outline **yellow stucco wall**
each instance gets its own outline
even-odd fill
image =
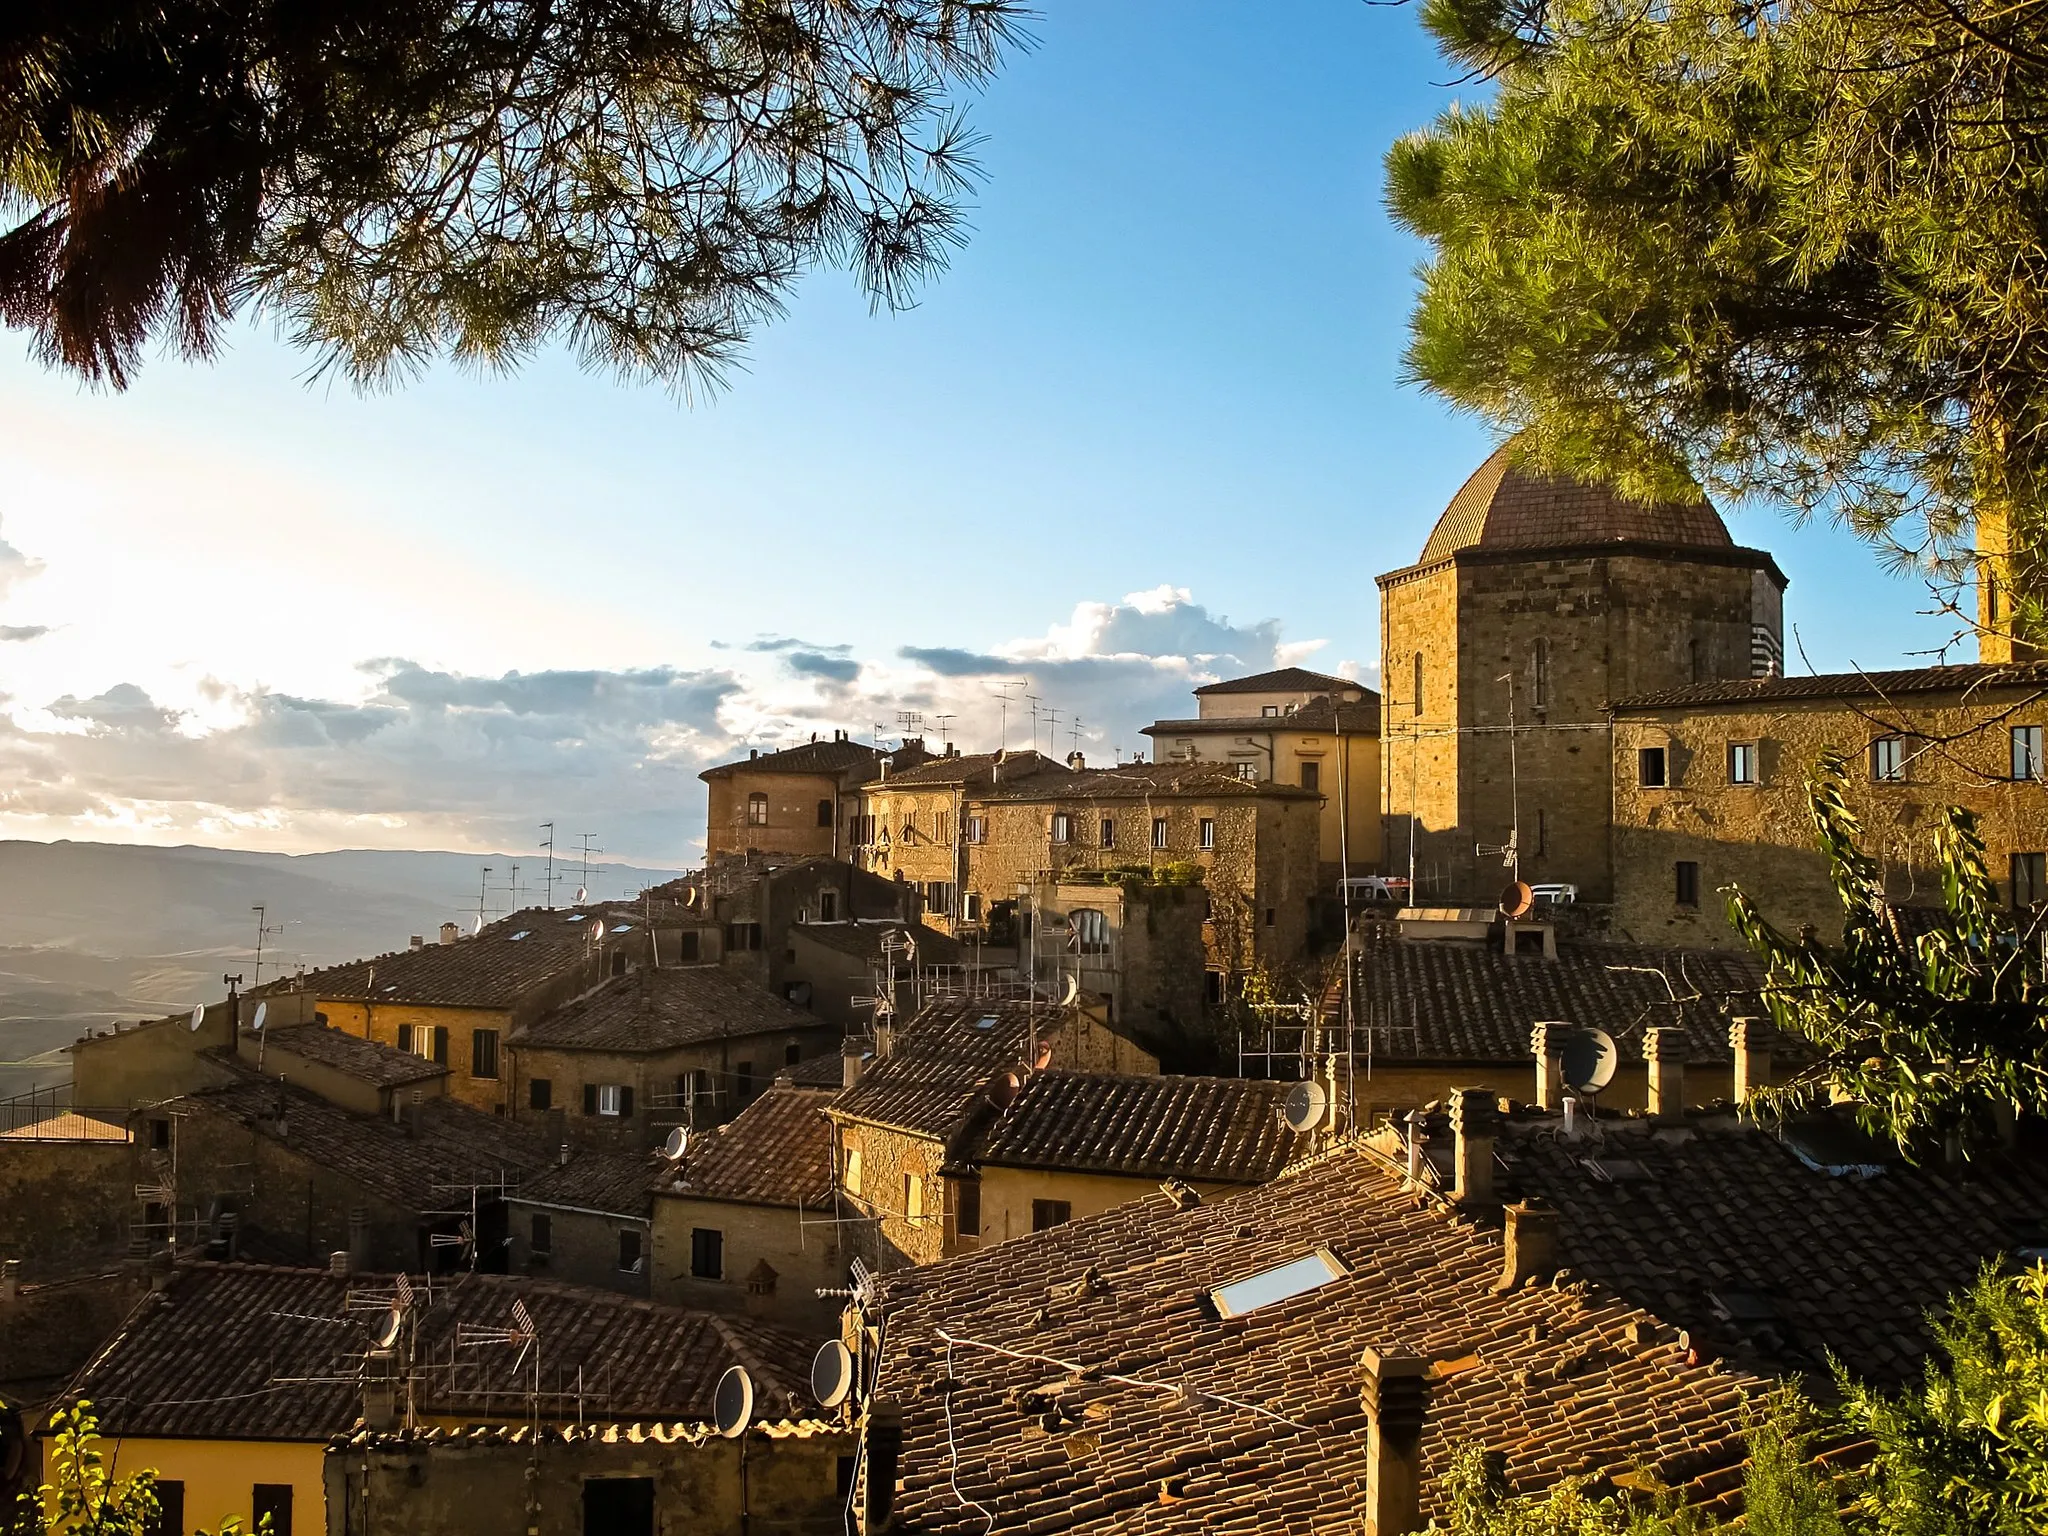
[[[224,1440],[127,1438],[101,1446],[115,1474],[124,1475],[145,1469],[154,1470],[160,1479],[183,1482],[185,1529],[216,1530],[229,1515],[251,1524],[253,1487],[257,1484],[290,1484],[293,1488],[292,1536],[322,1536],[326,1528],[323,1476],[325,1442],[270,1442]]]
[[[1063,1170],[983,1166],[981,1170],[981,1247],[1032,1232],[1034,1200],[1065,1201],[1071,1206],[1070,1220],[1093,1215],[1148,1197],[1163,1200],[1159,1180]],[[1246,1186],[1206,1182],[1195,1186],[1204,1198],[1227,1193]]]
[[[334,1028],[396,1048],[400,1025],[443,1026],[448,1030],[447,1096],[483,1110],[509,1108],[512,1016],[510,1010],[465,1008],[397,1002],[368,1004],[322,998],[318,1007]],[[472,1032],[479,1028],[499,1031],[498,1078],[479,1079],[472,1077]]]

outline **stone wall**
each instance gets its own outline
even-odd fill
[[[654,1199],[652,1293],[655,1301],[764,1318],[806,1331],[831,1332],[845,1303],[817,1297],[817,1290],[847,1285],[846,1260],[831,1206],[800,1213],[793,1208],[660,1195]],[[718,1231],[722,1235],[723,1275],[713,1280],[692,1275],[693,1232],[700,1228]],[[772,1290],[754,1293],[746,1282],[762,1262],[777,1273]]]
[[[595,1287],[634,1296],[649,1296],[652,1259],[649,1224],[646,1220],[507,1199],[506,1206],[509,1239],[508,1267],[514,1273],[529,1273],[565,1283]],[[636,1270],[621,1270],[621,1233],[629,1231],[638,1234],[640,1259]],[[550,1248],[544,1256],[533,1248],[533,1218],[537,1215],[548,1217]]]
[[[124,1255],[142,1212],[133,1192],[143,1163],[129,1143],[9,1140],[0,1143],[0,1259],[20,1259],[24,1280],[57,1279]]]
[[[844,1173],[847,1147],[858,1147],[862,1171],[858,1188],[841,1185],[856,1215],[873,1219],[847,1226],[849,1254],[858,1253],[870,1266],[883,1271],[936,1262],[955,1250],[949,1238],[957,1218],[957,1192],[952,1182],[939,1177],[939,1169],[946,1164],[945,1148],[939,1141],[872,1124],[834,1122],[840,1138],[839,1166]],[[905,1179],[910,1175],[922,1179],[924,1206],[922,1218],[911,1220],[905,1208]]]
[[[841,856],[839,820],[841,799],[837,775],[749,771],[743,763],[731,772],[708,779],[706,858],[751,851],[800,855]],[[767,796],[767,825],[748,823],[749,797],[757,793]],[[820,825],[820,802],[827,807],[826,821]]]
[[[483,1434],[396,1437],[334,1447],[326,1454],[327,1536],[477,1536],[481,1533],[518,1532],[533,1536],[634,1536],[629,1526],[605,1524],[597,1513],[586,1523],[587,1490],[609,1479],[646,1479],[651,1487],[654,1536],[759,1536],[763,1531],[798,1536],[839,1536],[844,1522],[842,1479],[851,1474],[852,1434],[819,1427],[799,1434],[758,1428],[741,1440],[724,1440],[700,1426],[599,1427],[568,1440],[547,1432],[534,1443]]]
[[[1894,700],[1777,699],[1764,706],[1695,706],[1682,710],[1630,710],[1617,717],[1611,779],[1615,819],[1615,929],[1640,942],[1731,948],[1741,944],[1725,919],[1723,888],[1739,884],[1785,932],[1809,923],[1830,939],[1840,933],[1840,909],[1816,844],[1805,802],[1804,775],[1825,749],[1843,750],[1849,758],[1848,802],[1863,824],[1865,850],[1880,862],[1887,890],[1897,900],[1934,905],[1941,899],[1932,842],[1941,808],[1960,804],[1977,814],[1992,877],[2009,899],[2012,854],[2048,852],[2048,783],[2010,779],[2011,728],[2048,724],[2048,707],[2023,690],[1982,689],[1971,695],[1903,695]],[[1909,741],[1903,782],[1879,782],[1872,775],[1870,743],[1896,726],[1923,738]],[[1758,782],[1742,786],[1729,782],[1729,744],[1754,745]],[[1638,751],[1655,745],[1666,750],[1668,788],[1641,785]],[[1697,865],[1697,905],[1680,905],[1676,866],[1682,861]]]

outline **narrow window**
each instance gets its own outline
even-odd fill
[[[743,1108],[752,1101],[754,1094],[754,1067],[752,1061],[742,1061],[735,1064],[735,1099],[736,1107]]]
[[[838,915],[838,894],[836,890],[826,889],[819,894],[819,910],[820,920],[824,922],[836,922]]]
[[[531,1251],[538,1256],[546,1256],[552,1254],[552,1218],[550,1214],[536,1213],[531,1219],[530,1240]]]
[[[187,1529],[184,1522],[185,1498],[185,1485],[184,1481],[158,1478],[152,1484],[157,1506],[155,1513],[145,1519],[142,1528],[143,1536],[184,1536]]]
[[[618,1231],[618,1268],[621,1272],[635,1274],[640,1272],[642,1261],[642,1234],[636,1229],[626,1228]]]
[[[496,1079],[499,1074],[499,1032],[491,1029],[475,1029],[472,1033],[472,1077],[480,1079]]]
[[[166,1118],[155,1118],[150,1121],[151,1146],[154,1150],[167,1151],[171,1144],[171,1121]]]
[[[1536,854],[1539,858],[1547,855],[1547,811],[1539,807],[1537,814]]]
[[[1199,822],[1199,846],[1205,850],[1213,850],[1215,846],[1215,833],[1216,823],[1213,818],[1201,818]]]
[[[551,1080],[547,1078],[534,1078],[529,1080],[529,1106],[532,1110],[545,1111],[551,1108],[552,1102],[551,1091],[552,1087]]]
[[[1168,848],[1168,820],[1163,817],[1154,817],[1152,824],[1152,847],[1156,850],[1162,850]]]
[[[1643,787],[1667,787],[1667,756],[1666,747],[1642,747],[1638,752],[1639,784]]]
[[[907,1221],[913,1225],[923,1224],[925,1217],[925,1181],[922,1175],[914,1173],[904,1173],[903,1180],[904,1213]]]
[[[620,1117],[624,1115],[625,1089],[620,1085],[599,1085],[596,1089],[596,1111],[599,1115],[609,1117]]]
[[[268,1536],[292,1536],[293,1484],[256,1483],[252,1488],[252,1528],[267,1531]]]
[[[1699,904],[1699,865],[1693,861],[1677,861],[1675,865],[1675,897],[1677,905],[1695,909]]]
[[[1424,662],[1422,653],[1418,650],[1413,657],[1412,678],[1412,714],[1418,718],[1423,714]]]
[[[1320,792],[1320,763],[1312,761],[1304,761],[1300,763],[1301,787],[1307,791]]]
[[[749,795],[747,810],[747,824],[753,826],[768,826],[768,796],[764,793],[756,792]]]
[[[2011,890],[2012,904],[2017,908],[2027,908],[2042,902],[2048,894],[2048,855],[2040,852],[2023,852],[2010,855]]]
[[[1264,925],[1268,927],[1272,927],[1276,925],[1276,909],[1272,907],[1268,907],[1264,909]]]
[[[1045,1199],[1033,1199],[1032,1204],[1032,1228],[1034,1232],[1046,1230],[1069,1222],[1072,1218],[1071,1202]]]
[[[859,1196],[862,1188],[862,1165],[861,1148],[849,1132],[842,1135],[842,1178],[844,1186],[849,1194]]]
[[[1223,1001],[1224,991],[1224,981],[1223,972],[1216,970],[1204,970],[1204,984],[1205,1002],[1212,1004],[1219,1004]]]
[[[800,1043],[792,1041],[785,1045],[785,1065],[796,1066],[802,1059],[802,1048]]]
[[[832,801],[828,799],[820,799],[817,803],[816,813],[817,817],[816,825],[821,828],[832,828],[835,820]]]
[[[1056,813],[1052,819],[1052,841],[1056,844],[1064,844],[1071,841],[1072,819],[1070,815],[1065,813]]]
[[[979,845],[986,843],[987,824],[985,815],[973,815],[966,818],[965,826],[966,840],[969,844]]]
[[[1100,847],[1104,849],[1112,849],[1115,845],[1115,822],[1113,817],[1104,817],[1100,819],[1099,840]]]
[[[979,922],[982,916],[982,898],[979,893],[969,892],[963,897],[962,910],[963,920],[970,922]]]
[[[1735,742],[1728,745],[1728,765],[1729,783],[1737,785],[1751,785],[1757,783],[1756,762],[1756,748],[1754,743]]]
[[[1876,738],[1871,745],[1871,770],[1873,779],[1880,782],[1902,782],[1906,776],[1906,763],[1905,738],[1895,735]]]
[[[446,1026],[437,1025],[431,1028],[431,1059],[438,1065],[447,1066],[449,1059],[449,1032]]]
[[[701,958],[701,933],[693,929],[682,932],[678,954],[680,960],[687,962],[698,962]]]
[[[1548,638],[1538,637],[1532,644],[1531,671],[1531,700],[1533,708],[1544,709],[1548,707],[1550,700],[1550,654]]]
[[[956,1235],[965,1238],[976,1238],[981,1232],[980,1191],[978,1179],[964,1178],[955,1183],[956,1199],[954,1218]]]
[[[952,839],[952,815],[950,811],[941,810],[934,813],[935,839],[942,843],[949,843]]]
[[[2013,727],[2011,731],[2011,777],[2016,780],[2036,780],[2043,777],[2043,728],[2036,725]]]
[[[723,1248],[723,1234],[721,1229],[694,1228],[691,1235],[691,1274],[695,1279],[720,1280],[724,1275]]]

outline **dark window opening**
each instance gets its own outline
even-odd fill
[[[529,1081],[529,1108],[542,1112],[552,1107],[552,1087],[551,1080],[546,1078],[534,1078]]]
[[[270,1536],[292,1536],[293,1484],[256,1483],[252,1490],[252,1527],[265,1530],[264,1521],[268,1519],[267,1530]]]
[[[1320,763],[1305,760],[1300,764],[1301,786],[1304,790],[1320,792]]]
[[[691,1233],[691,1275],[698,1279],[721,1280],[724,1274],[722,1230],[696,1228]]]
[[[475,1029],[472,1033],[472,1076],[481,1079],[496,1079],[499,1075],[499,1032],[491,1029]]]
[[[826,922],[836,921],[838,913],[838,894],[836,890],[827,889],[820,892],[819,899],[820,905],[819,910],[820,920]]]
[[[438,1065],[447,1066],[449,1061],[449,1032],[446,1026],[432,1026],[431,1035],[431,1059]]]
[[[1678,861],[1675,865],[1675,898],[1678,905],[1685,907],[1697,907],[1699,903],[1699,865],[1693,861]]]
[[[1032,1231],[1043,1231],[1069,1222],[1072,1218],[1071,1202],[1054,1200],[1034,1199],[1032,1203]]]
[[[552,1253],[552,1217],[547,1214],[535,1214],[531,1221],[530,1248],[535,1255],[544,1256]]]
[[[1532,705],[1539,710],[1547,708],[1550,701],[1550,651],[1548,639],[1540,637],[1533,642],[1531,666],[1532,678],[1531,683]]]
[[[2012,904],[2016,907],[2029,907],[2041,902],[2048,892],[2048,855],[2041,852],[2021,852],[2010,855],[2011,894]]]
[[[590,1477],[583,1483],[583,1536],[654,1536],[654,1480],[649,1477]]]
[[[414,1048],[414,1027],[409,1023],[400,1023],[397,1028],[397,1049],[402,1052],[411,1053]]]
[[[622,949],[614,952],[610,966],[610,972],[613,977],[623,976],[627,972],[628,962],[628,954]]]
[[[1276,909],[1269,907],[1264,910],[1264,925],[1268,927],[1273,927],[1276,923]]]
[[[618,1269],[624,1273],[639,1273],[642,1265],[642,1236],[638,1230],[629,1228],[618,1231]]]
[[[834,826],[835,820],[833,805],[829,799],[820,799],[817,803],[817,817],[816,826],[823,828],[830,828]]]
[[[802,1059],[802,1048],[799,1042],[789,1042],[785,1048],[785,1064],[793,1066],[799,1063]]]
[[[1665,747],[1641,747],[1638,752],[1638,779],[1641,787],[1666,787],[1668,782],[1667,775],[1667,752]]]
[[[1099,846],[1104,849],[1112,849],[1115,845],[1115,823],[1112,817],[1102,817],[1100,823]]]
[[[1211,1004],[1220,1004],[1223,999],[1223,975],[1219,970],[1205,970],[1205,1001]]]
[[[1424,659],[1422,653],[1418,651],[1413,657],[1412,676],[1412,713],[1419,718],[1423,713],[1424,671]]]
[[[155,1118],[150,1121],[151,1147],[156,1150],[169,1150],[171,1143],[171,1121],[166,1118]]]
[[[956,1182],[956,1203],[955,1218],[957,1235],[964,1237],[978,1237],[981,1232],[980,1189],[978,1180],[963,1179]]]
[[[185,1502],[185,1484],[182,1480],[156,1479],[153,1485],[157,1500],[157,1511],[145,1520],[142,1527],[143,1536],[183,1536],[187,1529],[184,1518]]]

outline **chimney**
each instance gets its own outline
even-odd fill
[[[1643,1047],[1647,1076],[1647,1111],[1653,1118],[1674,1118],[1682,1116],[1685,1108],[1684,1085],[1686,1045],[1682,1029],[1666,1026],[1645,1030]]]
[[[759,749],[750,747],[749,756],[749,761],[757,760],[759,756]]]
[[[389,1432],[397,1427],[399,1418],[398,1367],[392,1350],[380,1349],[371,1351],[365,1362],[363,1374],[363,1416],[366,1428],[374,1432]]]
[[[842,1044],[842,1086],[850,1090],[860,1082],[864,1064],[864,1056],[858,1038],[849,1036]]]
[[[1454,1138],[1454,1199],[1461,1205],[1487,1204],[1493,1201],[1493,1160],[1496,1118],[1498,1111],[1496,1095],[1486,1088],[1454,1089],[1450,1096],[1450,1120]]]
[[[1729,1037],[1734,1059],[1732,1098],[1738,1104],[1745,1104],[1756,1090],[1768,1085],[1771,1073],[1771,1060],[1765,1021],[1756,1017],[1739,1017],[1732,1021]]]
[[[443,945],[452,945],[457,942],[459,934],[459,926],[453,922],[444,922],[439,928],[439,943]]]
[[[13,1303],[19,1296],[21,1260],[17,1259],[8,1259],[0,1263],[0,1305]]]
[[[558,1144],[557,1159],[557,1167],[566,1167],[571,1159],[571,1146],[566,1140]]]
[[[239,1261],[239,1214],[233,1210],[220,1213],[217,1222],[217,1229],[222,1248],[225,1262],[233,1263]]]
[[[1546,1278],[1556,1270],[1559,1212],[1541,1200],[1533,1198],[1504,1208],[1504,1254],[1502,1274],[1494,1289],[1501,1292],[1514,1291],[1526,1282]]]
[[[1427,1362],[1418,1355],[1398,1348],[1384,1352],[1368,1347],[1362,1354],[1361,1406],[1370,1418],[1366,1475],[1365,1536],[1399,1536],[1421,1529],[1420,1504],[1421,1476],[1419,1441],[1427,1403]]]
[[[1547,1113],[1558,1111],[1562,1102],[1562,1045],[1573,1026],[1567,1021],[1539,1021],[1532,1026],[1531,1044],[1536,1063],[1536,1108]]]
[[[887,781],[890,762],[890,758],[885,755],[880,757],[878,761],[879,777],[881,781]]]
[[[412,1090],[405,1098],[403,1112],[402,1125],[406,1135],[414,1137],[418,1136],[421,1114],[421,1093],[417,1090]]]
[[[422,950],[425,946],[425,940],[423,935],[414,934],[409,937],[409,948],[412,950]]]
[[[873,1029],[874,1053],[877,1060],[886,1060],[893,1054],[893,1040],[894,1030],[892,1024],[884,1022],[879,1016],[875,1021]]]
[[[867,1453],[861,1459],[863,1486],[857,1491],[859,1515],[858,1526],[860,1536],[873,1536],[889,1527],[892,1521],[898,1469],[904,1433],[902,1409],[890,1399],[871,1399],[862,1432]]]
[[[1067,755],[1066,764],[1069,769],[1076,772],[1084,771],[1086,766],[1084,754],[1077,750]]]
[[[344,1280],[350,1274],[349,1254],[345,1249],[329,1252],[328,1272],[331,1277]]]
[[[371,1231],[369,1214],[366,1208],[356,1207],[349,1210],[347,1221],[347,1237],[346,1264],[351,1272],[366,1273],[371,1269]]]

